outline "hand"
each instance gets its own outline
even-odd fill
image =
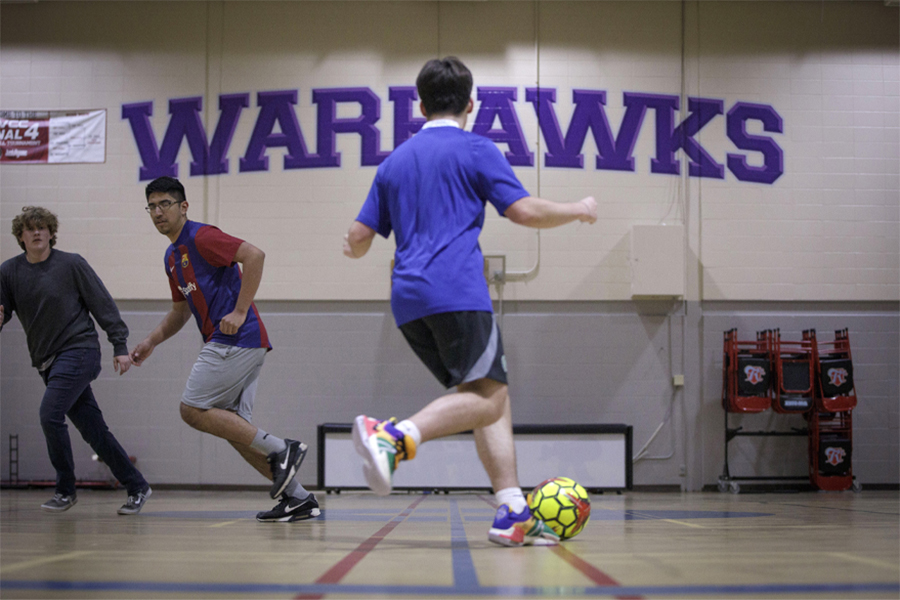
[[[132,364],[132,361],[129,355],[123,355],[121,356],[115,356],[113,360],[114,370],[119,373],[120,376],[125,374],[128,371]]]
[[[222,318],[219,324],[219,329],[223,334],[230,335],[235,335],[246,320],[247,313],[235,310]]]
[[[343,238],[343,254],[350,258],[357,258],[353,251],[351,246],[349,242],[349,233],[346,233]]]
[[[592,224],[598,219],[597,210],[597,204],[595,200],[592,196],[590,196],[578,201],[584,205],[587,212],[579,216],[578,221],[585,222]]]
[[[146,339],[133,348],[129,356],[131,363],[135,366],[141,366],[143,362],[151,355],[154,349],[154,345],[149,342]]]

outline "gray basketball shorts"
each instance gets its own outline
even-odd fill
[[[193,367],[187,382],[181,402],[192,407],[205,410],[217,408],[234,412],[250,423],[257,387],[258,377],[266,356],[267,348],[245,348],[214,343],[206,343],[202,349]]]

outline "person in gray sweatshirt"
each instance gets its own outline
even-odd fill
[[[64,512],[77,502],[73,454],[66,421],[66,415],[87,442],[127,491],[129,499],[117,512],[121,515],[137,515],[152,492],[147,482],[108,428],[89,384],[99,376],[101,355],[99,340],[92,316],[106,333],[114,349],[113,367],[121,375],[129,370],[131,363],[126,343],[128,331],[115,303],[98,276],[82,256],[55,249],[58,220],[55,214],[42,207],[24,207],[22,213],[13,219],[12,232],[24,252],[0,264],[0,331],[15,311],[23,327],[32,363],[40,374],[46,386],[39,413],[51,462],[57,473],[55,495],[40,507],[47,512]]]

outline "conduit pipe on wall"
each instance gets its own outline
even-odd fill
[[[518,271],[504,272],[502,277],[503,283],[512,282],[529,281],[535,278],[539,271],[541,252],[541,239],[540,230],[537,230],[537,254],[536,261],[533,267],[525,271]]]
[[[537,230],[537,255],[535,263],[530,269],[523,271],[507,271],[505,267],[505,255],[489,255],[485,256],[488,271],[487,274],[488,285],[495,285],[497,294],[498,309],[496,312],[498,323],[502,330],[503,324],[503,294],[506,282],[522,282],[529,281],[535,278],[539,273],[541,250],[541,241],[540,230]],[[502,258],[502,267],[498,270],[490,270],[490,258]]]

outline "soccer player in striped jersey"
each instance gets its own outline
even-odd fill
[[[182,419],[193,428],[227,440],[251,466],[273,482],[269,495],[279,501],[273,509],[258,513],[257,520],[264,522],[291,522],[319,516],[316,497],[294,480],[308,447],[299,441],[279,438],[253,425],[251,419],[259,374],[268,351],[272,349],[265,327],[253,301],[261,280],[265,255],[262,250],[213,226],[189,220],[187,214],[189,206],[183,185],[173,177],[159,177],[146,186],[146,209],[158,231],[172,241],[165,254],[164,264],[174,304],[161,322],[131,353],[133,364],[139,367],[150,355],[156,346],[178,332],[193,315],[204,341],[204,345],[188,379],[180,407]]]

